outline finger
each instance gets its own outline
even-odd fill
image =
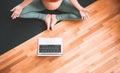
[[[85,20],[85,15],[83,15],[83,20]]]
[[[20,16],[18,15],[17,13],[16,18]]]
[[[82,20],[84,20],[84,17],[82,15]]]
[[[88,18],[90,17],[89,13],[87,14]]]
[[[83,18],[85,21],[85,16]]]
[[[15,18],[19,17],[19,14],[14,15],[17,16]]]
[[[85,19],[86,20],[89,18],[86,16]]]
[[[19,14],[16,14],[16,16],[17,18]]]
[[[21,16],[19,15],[21,14],[17,14],[17,17]]]
[[[88,15],[89,14],[85,13],[84,18],[85,20],[88,19]]]
[[[15,17],[14,15],[13,19],[17,18]]]
[[[86,15],[86,19],[90,18],[88,17],[90,16]]]
[[[16,19],[17,15],[16,13],[13,18],[14,19]]]
[[[15,13],[12,15],[12,19],[15,19],[16,14]]]
[[[14,16],[13,14],[12,19],[14,19],[15,14]]]
[[[84,16],[84,20],[86,20],[86,16]]]
[[[13,12],[13,14],[11,15],[12,19],[15,13]]]
[[[13,17],[15,17],[13,16],[17,13],[13,12],[14,13],[10,16]]]
[[[84,20],[84,16],[82,16],[83,21]]]
[[[89,14],[87,12],[86,16],[88,20],[89,17]]]
[[[85,15],[84,17],[85,21],[87,19],[87,15]]]
[[[83,17],[84,21],[86,19],[86,15],[84,15]]]
[[[84,16],[84,20],[88,19],[87,18],[87,16]]]
[[[16,9],[14,8],[9,11],[14,11]]]
[[[84,16],[84,20],[86,20],[86,16]]]

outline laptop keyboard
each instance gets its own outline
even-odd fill
[[[44,53],[57,53],[61,52],[61,45],[40,45],[39,48],[39,52]]]

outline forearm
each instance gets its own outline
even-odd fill
[[[78,0],[70,0],[70,1],[77,10],[79,11],[84,8],[79,4]]]
[[[32,2],[34,1],[32,0],[24,0],[23,2],[19,4],[22,8],[23,8],[28,5]]]

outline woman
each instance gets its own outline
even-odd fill
[[[11,15],[12,19],[16,19],[17,17],[24,18],[34,18],[42,20],[44,20],[47,25],[47,29],[50,30],[48,29],[53,29],[54,25],[58,22],[56,21],[65,20],[75,20],[83,18],[81,19],[87,19],[88,17],[88,11],[81,6],[78,2],[77,0],[24,0],[24,1],[12,9],[10,10],[14,13]],[[54,10],[58,9],[57,10],[62,12],[66,12],[68,14],[44,14],[39,12],[44,10],[46,9],[50,10]]]

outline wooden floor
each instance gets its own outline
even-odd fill
[[[53,31],[47,31],[47,30],[42,33],[39,34],[20,45],[0,56],[0,73],[120,73],[120,0],[99,0],[94,3],[88,6],[87,9],[89,9],[90,13],[90,17],[88,20],[80,21],[63,21],[57,24],[54,29]],[[37,54],[37,42],[39,37],[62,37],[63,41],[63,56],[59,57],[40,57],[36,56]]]

